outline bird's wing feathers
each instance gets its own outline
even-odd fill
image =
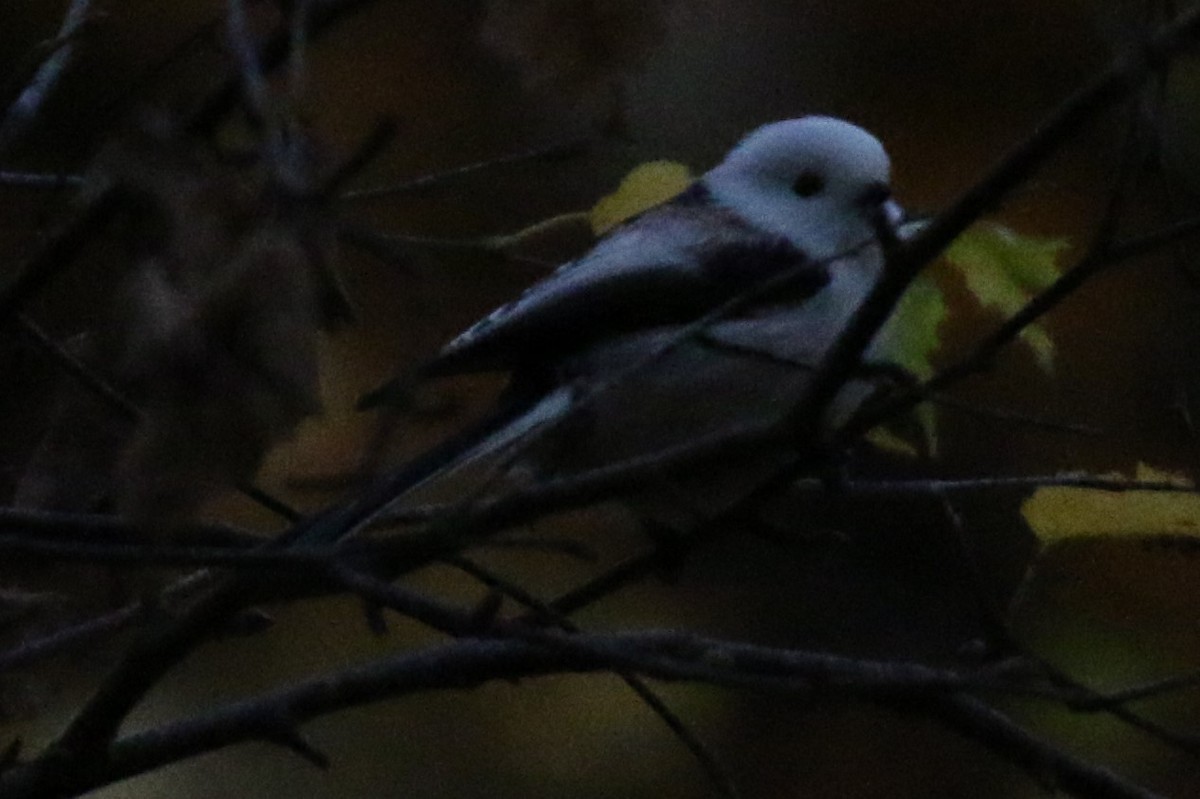
[[[702,193],[693,191],[637,217],[609,234],[584,256],[564,266],[454,339],[423,371],[430,375],[516,368],[531,361],[550,360],[583,347],[597,337],[692,320],[766,278],[790,269],[800,270],[795,290],[803,295],[816,292],[828,282],[828,271],[786,240],[757,230],[729,211],[710,202]]]

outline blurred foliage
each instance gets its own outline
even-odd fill
[[[98,363],[143,411],[129,437],[110,457],[117,509],[126,516],[166,528],[191,515],[207,499],[253,478],[270,447],[291,435],[301,420],[320,411],[316,345],[319,331],[345,316],[339,288],[328,283],[336,241],[328,212],[289,196],[269,168],[236,169],[215,160],[166,118],[147,118],[134,130],[107,143],[90,166],[84,197],[119,191],[131,207],[123,232],[132,265],[115,292],[112,318],[100,331]],[[46,505],[19,488],[18,493],[27,504]],[[52,496],[67,496],[72,488],[52,487]],[[69,412],[59,419],[64,425],[78,422]],[[39,467],[40,474],[54,473],[52,462]],[[71,454],[44,450],[47,459]]]
[[[985,307],[997,311],[1004,319],[1015,314],[1036,294],[1051,285],[1059,276],[1058,258],[1068,245],[1064,239],[1041,239],[1025,235],[999,224],[990,223],[977,226],[960,236],[946,251],[944,258],[961,272],[972,295]],[[1039,323],[1033,323],[1022,330],[1021,339],[1033,352],[1041,369],[1048,372],[1053,368],[1054,346],[1049,334]]]

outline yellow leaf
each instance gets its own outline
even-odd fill
[[[624,221],[675,196],[687,188],[693,179],[687,166],[676,162],[662,160],[644,163],[636,167],[627,174],[615,192],[601,199],[591,210],[589,215],[593,230],[597,235],[602,234]]]
[[[1070,539],[1086,537],[1200,536],[1200,495],[1148,490],[1110,491],[1089,488],[1047,487],[1036,491],[1021,507],[1023,517],[1043,544],[1051,544]],[[1186,487],[1191,485],[1184,477],[1139,464],[1134,478],[1139,481],[1164,482]],[[1123,479],[1118,475],[1111,475],[1116,479]]]
[[[1139,462],[1136,467],[1134,479],[1143,482],[1154,482],[1169,483],[1184,488],[1193,487],[1192,481],[1183,474],[1158,469],[1147,464]]]
[[[1068,246],[1064,239],[1043,239],[1021,235],[1005,226],[985,223],[961,235],[946,251],[946,259],[962,273],[969,291],[986,307],[994,309],[1006,316],[1011,316],[1024,306],[1033,295],[1053,283],[1060,274],[1057,264],[1058,255]],[[1021,338],[1031,349],[1044,372],[1053,369],[1054,344],[1043,327],[1034,324],[1022,331]]]
[[[882,426],[878,426],[869,431],[865,437],[868,442],[882,451],[907,458],[915,459],[919,457],[920,453],[914,444]]]

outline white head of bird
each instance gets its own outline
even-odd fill
[[[747,222],[785,238],[816,261],[831,258],[877,238],[880,213],[893,228],[902,220],[902,211],[890,198],[890,161],[881,143],[870,133],[845,121],[831,117],[811,116],[767,124],[751,132],[714,168],[702,179],[717,202],[736,210]]]

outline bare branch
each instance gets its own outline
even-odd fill
[[[1161,795],[1127,781],[1108,769],[1085,762],[1071,755],[1062,747],[1032,735],[1000,712],[975,698],[961,694],[936,696],[929,702],[902,702],[898,708],[901,712],[932,717],[968,738],[975,740],[1011,762],[1022,767],[1036,779],[1049,779],[1054,788],[1088,799],[1162,799]]]
[[[56,796],[88,790],[223,746],[259,739],[275,740],[281,718],[293,725],[340,710],[413,692],[469,687],[492,680],[526,678],[555,673],[626,669],[659,679],[695,681],[787,694],[799,692],[865,697],[904,713],[934,717],[1036,775],[1050,775],[1057,785],[1080,796],[1151,797],[1155,795],[1036,738],[991,707],[957,692],[978,680],[965,674],[911,664],[863,660],[795,650],[779,650],[668,632],[596,635],[570,634],[525,629],[520,638],[470,638],[340,671],[116,741],[92,770],[72,771],[53,766],[54,758],[16,765],[0,778],[0,788],[7,797]],[[994,689],[1001,685],[996,672],[983,672],[978,677]]]
[[[347,191],[341,194],[340,200],[347,203],[422,192],[485,171],[504,166],[532,161],[557,160],[575,156],[585,151],[592,141],[586,139],[577,139],[532,148],[493,158],[478,161],[396,183]]]
[[[657,715],[696,760],[720,796],[736,799],[740,794],[728,770],[710,749],[683,721],[656,692],[637,676],[627,671],[617,671],[617,675],[652,712]],[[466,557],[456,556],[450,562],[485,585],[514,599],[526,607],[538,620],[568,632],[580,632],[580,628],[549,605],[518,586],[492,573]]]
[[[1145,481],[1130,479],[1111,478],[1085,473],[1072,472],[1054,475],[1008,476],[914,480],[851,480],[844,485],[844,490],[863,495],[926,495],[935,496],[949,492],[981,491],[1005,489],[1026,490],[1055,487],[1093,489],[1118,493],[1133,491],[1192,494],[1200,493],[1197,487],[1170,481]]]
[[[5,112],[0,124],[0,158],[4,157],[29,130],[50,94],[55,90],[62,76],[73,60],[76,41],[89,16],[91,0],[72,0],[65,15],[51,53],[42,63],[27,86]]]
[[[227,39],[237,64],[242,83],[242,89],[252,114],[260,120],[268,120],[272,118],[272,105],[271,94],[260,62],[256,44],[249,29],[249,25],[243,0],[228,0],[226,13]],[[289,37],[289,49],[294,40]],[[279,153],[272,153],[278,159]]]
[[[1078,699],[1072,702],[1072,708],[1082,710],[1103,710],[1114,706],[1157,697],[1176,692],[1193,688],[1200,684],[1200,671],[1164,678],[1141,685],[1110,692],[1103,693],[1084,699]],[[1199,743],[1196,749],[1200,749]]]
[[[236,106],[241,96],[242,75],[237,74],[227,79],[220,89],[214,92],[191,117],[188,125],[189,131],[200,136],[211,133]],[[312,6],[309,16],[306,41],[311,42],[316,35],[326,30],[345,18],[373,4],[378,0],[328,0]],[[257,63],[261,72],[266,73],[289,60],[293,42],[293,25],[289,22],[273,33],[269,39],[257,48]]]
[[[135,603],[91,619],[59,629],[47,635],[23,643],[13,648],[0,653],[0,674],[29,666],[36,662],[68,652],[80,650],[102,639],[133,625],[145,616],[145,609],[141,603]]]
[[[142,418],[142,411],[119,390],[75,355],[45,333],[36,322],[23,313],[16,313],[17,328],[35,345],[48,355],[58,367],[126,419],[137,420]],[[238,491],[267,510],[288,521],[295,522],[301,518],[301,514],[284,502],[247,481],[234,486]]]
[[[67,269],[84,246],[114,218],[120,202],[115,192],[108,191],[95,198],[49,236],[40,249],[22,263],[15,271],[15,276],[0,287],[0,324],[7,324],[56,277]]]
[[[48,190],[56,190],[64,188],[77,188],[83,185],[84,180],[82,176],[69,174],[52,174],[17,172],[0,170],[0,186],[12,188],[22,188]]]

